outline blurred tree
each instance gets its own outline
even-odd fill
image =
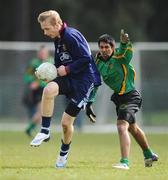
[[[152,16],[151,15],[147,23],[146,32],[149,41],[168,41],[168,15],[166,3],[166,0],[159,1],[157,0],[149,0],[151,1],[151,5],[153,9]]]
[[[92,0],[81,0],[83,1],[75,0],[43,0],[39,1],[27,0],[19,0],[15,1],[7,0],[1,0],[1,4],[0,8],[1,12],[0,21],[1,25],[0,34],[0,40],[17,41],[49,41],[48,37],[45,40],[37,22],[37,17],[39,13],[45,10],[54,9],[58,11],[63,19],[67,22],[69,26],[72,26],[80,30],[86,37],[88,41],[96,41],[99,36],[104,33],[108,33],[112,34],[115,38],[119,38],[119,32],[121,28],[123,28],[130,33],[133,41],[168,41],[168,33],[167,35],[168,27],[168,16],[165,4],[165,0],[160,1],[156,0],[140,0],[142,1],[136,0],[133,1],[129,0],[126,1],[122,0],[106,0],[102,1]],[[116,39],[117,41],[120,39]]]

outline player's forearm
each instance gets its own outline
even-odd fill
[[[113,57],[113,58],[117,59],[121,61],[125,61],[129,62],[132,58],[133,53],[132,48],[132,47],[131,43],[123,44],[121,43],[118,49],[118,50]]]
[[[94,87],[94,88],[89,98],[89,102],[91,103],[95,102],[96,95],[98,90],[98,87]]]

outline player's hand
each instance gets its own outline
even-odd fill
[[[40,75],[37,73],[37,69],[36,68],[35,75],[38,79],[41,79]]]
[[[88,103],[86,106],[86,114],[89,118],[92,123],[95,123],[96,121],[96,116],[91,105],[93,103]]]
[[[30,84],[30,89],[35,90],[39,87],[39,82],[35,81]]]
[[[57,70],[57,71],[60,77],[61,76],[66,76],[67,74],[66,69],[64,65],[61,65]]]
[[[120,38],[120,42],[124,44],[128,43],[130,39],[129,40],[129,35],[123,31],[125,30],[123,29],[121,29]]]

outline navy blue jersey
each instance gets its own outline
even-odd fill
[[[84,81],[88,81],[88,77],[92,83],[97,86],[101,84],[100,76],[93,59],[91,53],[89,46],[86,40],[82,34],[77,30],[73,28],[68,27],[64,24],[60,34],[62,38],[59,38],[54,41],[55,47],[55,64],[57,68],[62,65],[66,66],[67,67],[69,72],[67,76],[71,79],[79,79]]]

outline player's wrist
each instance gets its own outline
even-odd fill
[[[93,102],[88,102],[86,106],[88,109],[92,104]]]
[[[70,73],[70,69],[69,66],[65,66],[65,70],[68,75]]]

